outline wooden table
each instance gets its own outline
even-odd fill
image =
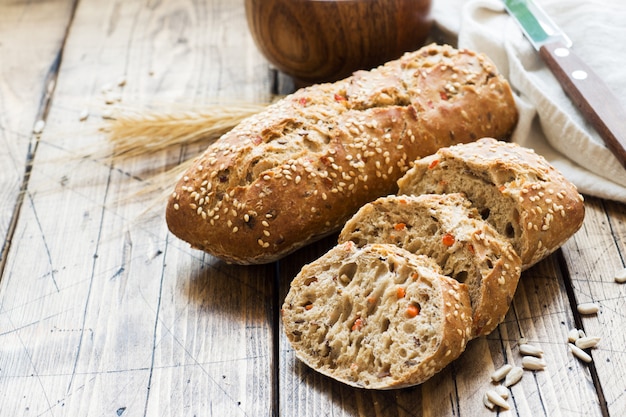
[[[626,286],[614,283],[614,273],[624,267],[626,250],[626,211],[624,205],[587,197],[585,226],[553,256],[524,273],[507,319],[492,335],[471,342],[465,354],[437,376],[419,387],[385,392],[352,389],[313,372],[296,360],[282,332],[278,311],[291,279],[303,265],[325,252],[333,242],[330,238],[304,249],[275,264],[251,267],[231,266],[192,249],[169,234],[163,216],[164,201],[157,191],[142,195],[158,174],[201,151],[200,146],[187,146],[124,161],[83,155],[110,147],[106,135],[97,130],[106,124],[102,86],[108,84],[121,94],[121,106],[143,111],[197,107],[231,99],[262,103],[289,88],[289,79],[274,72],[257,50],[247,30],[242,0],[148,1],[51,0],[0,3],[0,233],[4,239],[0,256],[0,416],[358,416],[468,416],[496,414],[481,403],[493,370],[506,363],[520,364],[519,338],[542,347],[547,368],[536,372],[526,371],[522,380],[511,389],[511,410],[501,415],[542,416],[622,416],[626,414]],[[591,353],[594,362],[585,365],[568,351],[567,334],[574,327],[603,339]],[[590,301],[600,304],[600,313],[583,317],[576,312],[576,304]],[[40,118],[47,123],[40,136],[31,132]],[[84,108],[91,112],[87,120],[80,120]]]

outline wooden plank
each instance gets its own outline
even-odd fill
[[[0,51],[11,59],[0,61],[0,132],[9,152],[0,154],[0,162],[11,168],[2,171],[3,207],[0,211],[0,231],[11,234],[12,245],[3,257],[3,274],[0,286],[0,409],[7,415],[253,415],[473,416],[494,414],[481,405],[483,392],[491,386],[490,373],[504,363],[520,363],[518,346],[521,335],[544,349],[547,370],[527,373],[512,390],[512,410],[501,415],[623,415],[626,411],[622,372],[624,368],[623,287],[613,282],[613,273],[625,265],[624,205],[590,199],[585,227],[559,253],[525,273],[506,321],[491,336],[472,341],[462,357],[422,386],[386,392],[355,390],[315,373],[296,360],[280,328],[278,311],[291,279],[303,265],[325,252],[334,242],[332,237],[302,250],[274,266],[232,267],[191,249],[167,233],[162,214],[163,202],[153,193],[142,199],[135,193],[147,187],[149,175],[201,150],[195,146],[112,165],[104,160],[77,157],[87,150],[102,149],[106,139],[97,131],[104,108],[101,86],[110,84],[121,93],[123,106],[174,110],[224,99],[266,101],[271,90],[287,92],[285,79],[272,74],[245,31],[244,2],[179,0],[146,4],[137,0],[103,5],[95,0],[80,1],[71,27],[45,131],[38,143],[29,135],[48,87],[45,81],[71,14],[71,3],[60,1],[0,5]],[[566,334],[575,325],[603,338],[600,346],[592,351],[593,365],[584,365],[567,351]],[[39,145],[19,217],[10,217],[25,168],[27,147]],[[597,301],[602,307],[598,315],[583,318],[572,312],[572,302]],[[80,124],[79,113],[88,107],[91,118]],[[115,84],[123,76],[125,86]]]
[[[594,380],[605,400],[608,414],[617,416],[626,414],[626,387],[622,376],[626,370],[626,333],[624,329],[626,287],[614,281],[615,273],[625,267],[626,206],[619,203],[588,198],[586,202],[586,216],[584,227],[564,247],[564,258],[569,269],[573,288],[574,303],[594,302],[600,306],[600,311],[596,314],[586,316],[576,315],[576,327],[584,329],[587,335],[601,337],[600,345],[590,351],[593,361],[590,365],[575,363],[580,368],[584,378]]]
[[[8,256],[0,290],[0,398],[3,414],[69,415],[263,415],[273,408],[273,377],[274,266],[246,267],[228,266],[194,250],[168,234],[162,214],[163,201],[152,207],[154,195],[140,199],[135,193],[146,186],[146,173],[177,161],[180,152],[171,152],[112,165],[105,161],[76,157],[87,149],[100,149],[106,139],[97,130],[104,107],[101,86],[111,82],[121,92],[124,105],[141,108],[172,103],[198,105],[219,99],[261,100],[269,98],[268,68],[245,31],[245,18],[241,2],[221,1],[193,2],[184,0],[146,4],[142,1],[104,3],[95,0],[81,1],[68,38],[52,106]],[[89,108],[92,114],[85,123],[78,122],[82,109]],[[123,87],[115,84],[121,76],[127,80]]]
[[[66,29],[72,16],[74,2],[70,0],[55,0],[37,4],[22,2],[0,2],[0,90],[0,145],[3,150],[0,155],[0,235],[3,239],[10,234],[15,222],[20,199],[20,193],[27,165],[36,147],[36,138],[31,134],[37,119],[43,116],[46,95],[54,86],[56,60],[64,42]],[[4,251],[9,249],[7,244],[0,253],[0,262],[4,259]]]

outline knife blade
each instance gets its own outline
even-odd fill
[[[571,49],[573,41],[558,27],[541,7],[531,0],[502,0],[507,11],[518,23],[526,37],[537,51],[559,82],[565,92],[587,120],[595,129],[604,141],[609,150],[613,153],[625,169],[626,167],[626,111],[616,96],[594,71]]]

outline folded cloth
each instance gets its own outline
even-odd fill
[[[510,83],[516,95],[516,100],[520,113],[520,120],[511,140],[540,153],[575,184],[583,194],[622,202],[626,202],[626,171],[604,144],[601,138],[561,89],[560,84],[524,36],[514,19],[507,15],[500,0],[434,0],[432,13],[438,27],[447,38],[456,40],[457,46],[483,52],[491,58]],[[573,49],[605,82],[626,109],[626,50],[622,44],[626,37],[626,8],[622,0],[536,0],[573,41]]]

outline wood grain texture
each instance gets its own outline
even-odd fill
[[[53,101],[8,254],[0,290],[0,370],[0,399],[3,415],[69,415],[262,415],[272,408],[273,268],[232,268],[199,254],[169,236],[159,207],[145,206],[152,203],[132,196],[146,185],[143,178],[153,165],[164,166],[164,160],[178,161],[180,154],[163,154],[151,159],[133,160],[114,166],[105,161],[79,157],[91,147],[101,147],[105,137],[98,131],[105,108],[102,86],[108,84],[123,97],[121,104],[140,109],[181,102],[198,105],[222,99],[268,100],[270,84],[266,66],[245,32],[232,30],[239,22],[245,27],[243,4],[230,2],[117,2],[81,1],[65,44]],[[86,122],[78,121],[84,107],[92,114]],[[22,135],[32,127],[20,128]],[[127,83],[117,85],[122,76]]]
[[[507,416],[620,416],[626,414],[625,286],[615,283],[612,275],[626,264],[626,210],[622,204],[588,198],[585,226],[556,254],[524,273],[506,320],[492,335],[472,341],[464,355],[425,384],[413,388],[384,392],[353,389],[321,376],[297,361],[282,332],[279,309],[290,282],[304,264],[316,259],[336,242],[331,236],[270,265],[251,267],[230,266],[194,250],[167,233],[161,201],[153,194],[140,198],[136,193],[145,189],[152,175],[200,151],[196,145],[115,164],[82,155],[107,143],[99,128],[103,126],[104,98],[101,87],[107,84],[122,97],[117,106],[138,109],[188,108],[222,100],[267,101],[273,92],[287,93],[293,86],[292,80],[271,70],[247,31],[244,0],[192,0],[104,2],[93,0],[72,1],[6,2],[0,3],[0,133],[4,152],[0,152],[0,231],[5,238],[0,284],[0,414],[10,416],[312,416],[493,416],[482,404],[483,391],[493,386],[489,374],[504,363],[520,364],[519,338],[543,347],[547,369],[526,373],[512,389]],[[572,326],[603,338],[592,352],[593,364],[583,364],[568,352],[565,337]],[[35,120],[43,115],[42,100],[50,90],[46,129],[38,140],[30,134]],[[582,317],[574,310],[577,303],[590,301],[600,304],[600,313]],[[50,70],[62,46],[63,52],[53,88],[49,90]],[[31,172],[20,206],[17,200],[25,171]],[[84,123],[78,119],[84,108],[91,114]]]
[[[432,24],[430,14],[431,0],[348,0],[328,1],[306,0],[245,0],[249,27],[258,47],[274,66],[298,80],[299,84],[334,81],[345,77],[359,69],[370,69],[392,59],[396,59],[406,52],[418,49],[428,37]]]
[[[582,230],[566,243],[564,250],[564,259],[571,276],[574,304],[593,302],[600,306],[600,310],[597,314],[581,316],[576,312],[576,325],[585,331],[587,335],[601,337],[601,343],[589,353],[593,358],[593,366],[583,367],[585,379],[594,381],[598,387],[605,403],[607,414],[620,416],[626,412],[626,384],[620,376],[626,366],[626,336],[624,321],[626,314],[626,286],[616,283],[614,279],[616,273],[625,267],[626,208],[622,204],[594,199],[587,199],[588,213]]]
[[[2,2],[0,8],[0,148],[0,210],[0,234],[6,243],[0,247],[0,265],[2,265],[10,243],[6,238],[12,234],[22,197],[20,190],[26,181],[26,168],[36,154],[38,138],[31,132],[37,120],[45,118],[49,98],[54,89],[58,63],[65,38],[67,28],[71,22],[74,5],[74,0],[56,0],[37,5],[23,2]]]

